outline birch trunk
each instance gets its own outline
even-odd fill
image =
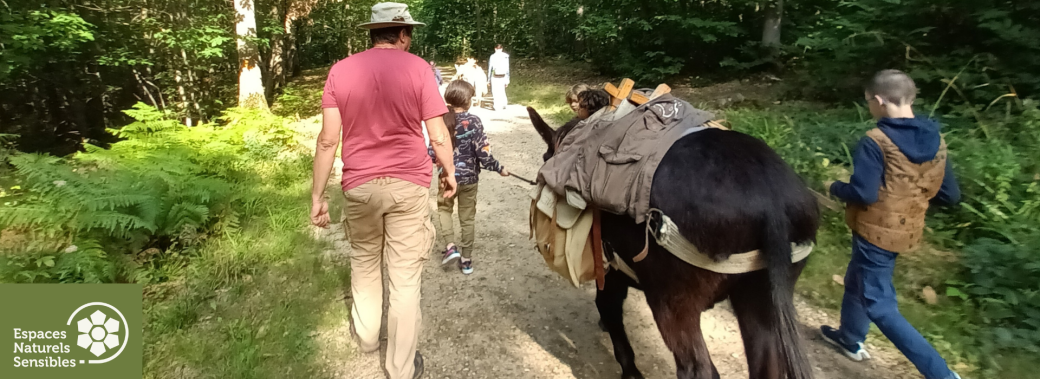
[[[783,13],[783,0],[777,0],[766,6],[765,20],[763,29],[762,40],[763,45],[775,49],[781,45],[781,28]]]
[[[240,71],[239,80],[239,107],[258,109],[269,109],[265,93],[262,72],[260,66],[260,56],[258,47],[255,40],[257,35],[256,29],[255,5],[253,0],[233,0],[237,16],[236,31],[238,37],[237,44]]]

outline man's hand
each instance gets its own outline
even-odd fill
[[[440,187],[445,198],[450,198],[455,195],[457,188],[457,183],[455,177],[455,168],[453,160],[453,151],[448,139],[449,131],[442,118],[440,116],[430,119],[424,121],[430,138],[431,148],[433,149],[436,160],[442,168],[440,183]]]
[[[454,197],[457,190],[457,182],[454,175],[442,175],[440,179],[440,184],[443,195],[441,196],[445,199]]]
[[[503,168],[502,168],[500,172],[499,172],[501,176],[506,177],[510,176],[510,174],[507,169]]]
[[[322,199],[312,200],[312,203],[310,217],[313,225],[323,228],[327,228],[330,222],[330,218],[328,210],[328,204],[326,200]]]

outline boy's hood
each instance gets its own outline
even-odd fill
[[[878,121],[878,128],[887,135],[899,149],[911,162],[918,164],[930,161],[935,158],[939,148],[941,139],[939,124],[933,120],[922,117],[916,118],[883,118]]]

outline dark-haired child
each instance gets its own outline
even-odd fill
[[[438,246],[445,246],[442,256],[442,264],[446,264],[459,258],[459,267],[464,274],[471,274],[473,270],[472,252],[475,238],[475,222],[478,181],[481,168],[497,172],[503,176],[509,176],[508,171],[491,155],[491,148],[479,117],[468,112],[476,90],[470,83],[460,80],[450,82],[445,91],[444,97],[449,106],[449,114],[454,116],[455,147],[454,152],[455,174],[458,185],[458,190],[453,198],[438,197],[438,219],[440,225],[437,230]],[[461,230],[461,238],[459,246],[452,243],[454,232],[452,214],[457,200]]]

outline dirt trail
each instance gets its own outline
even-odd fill
[[[474,257],[475,273],[464,277],[454,265],[441,266],[434,252],[424,270],[422,307],[425,324],[419,347],[426,359],[426,378],[572,378],[581,379],[620,378],[620,371],[613,357],[609,336],[598,329],[594,285],[575,288],[549,270],[529,239],[528,217],[530,186],[518,180],[487,173],[482,176],[478,198],[477,235]],[[835,316],[799,302],[798,308],[817,379],[918,378],[905,358],[879,347],[872,347],[876,359],[862,363],[850,362],[817,337],[815,327],[823,323],[836,324]],[[512,105],[505,112],[473,111],[483,119],[496,156],[510,171],[533,179],[545,148],[522,106]],[[674,359],[663,343],[642,293],[632,289],[625,305],[625,320],[637,357],[637,364],[648,378],[675,378]],[[703,330],[714,361],[722,378],[747,378],[746,363],[737,323],[725,302],[702,316]],[[339,378],[361,379],[383,378],[382,361],[385,352],[361,354],[349,336],[347,320],[321,332],[330,375]],[[351,251],[340,224],[323,233],[334,245],[326,254],[338,262],[345,262]],[[302,123],[313,135],[321,125],[313,118]]]

